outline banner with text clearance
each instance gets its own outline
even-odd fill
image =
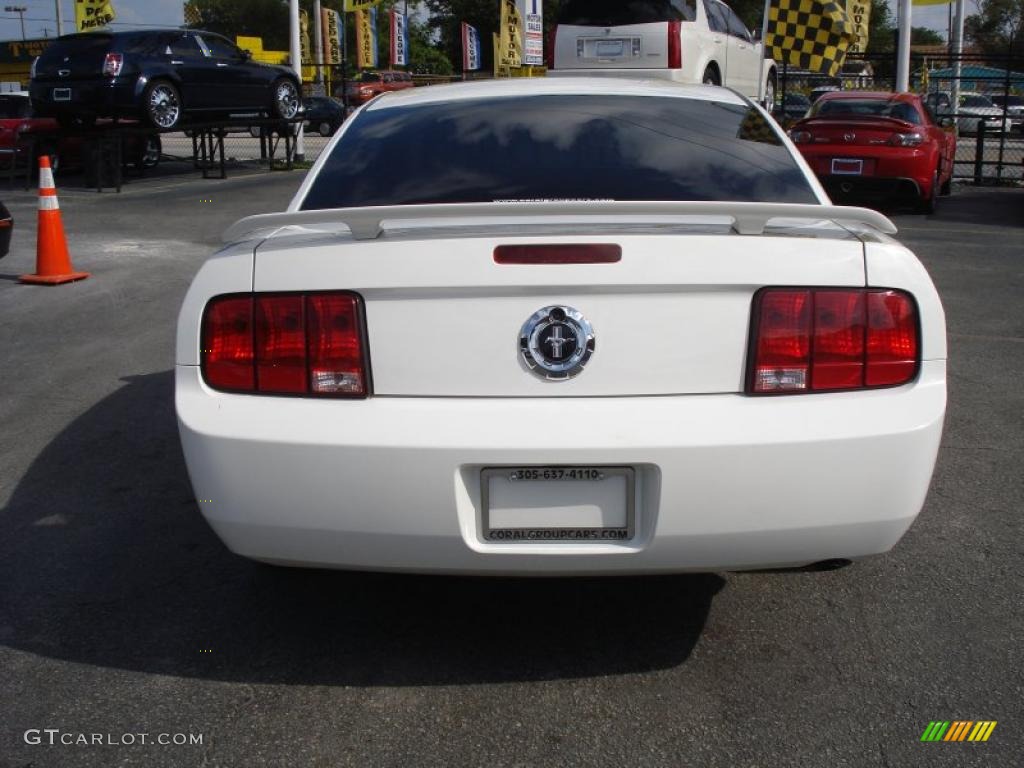
[[[343,8],[345,12],[356,12],[362,10],[367,10],[380,4],[383,0],[345,0]]]
[[[115,20],[116,14],[111,0],[75,0],[75,10],[76,28],[78,32],[92,31],[106,26]]]
[[[370,69],[378,67],[377,27],[377,7],[356,11],[356,23],[357,65],[358,69]]]

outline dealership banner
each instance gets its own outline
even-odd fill
[[[463,63],[463,71],[475,71],[481,69],[481,50],[479,33],[475,28],[464,22],[461,23],[462,35]]]
[[[522,63],[527,66],[544,65],[543,0],[518,0],[518,11],[523,22],[522,31]]]
[[[105,27],[115,20],[116,14],[111,0],[75,0],[75,10],[76,28],[78,32],[85,32]]]
[[[357,60],[357,68],[362,69],[373,69],[378,67],[377,26],[377,8],[373,7],[356,11],[356,42],[358,51]]]
[[[324,63],[328,65],[339,65],[342,60],[341,42],[343,30],[341,15],[338,11],[322,8],[323,50]]]
[[[500,23],[499,33],[500,37],[500,49],[499,60],[502,65],[513,67],[522,67],[522,23],[518,8],[515,0],[501,0]]]
[[[846,0],[846,11],[854,27],[855,39],[850,45],[847,51],[848,54],[858,53],[863,54],[867,48],[869,37],[869,28],[871,9],[871,0]]]
[[[391,66],[408,66],[408,19],[406,15],[396,10],[391,10],[390,15]]]
[[[344,0],[344,5],[343,7],[345,12],[356,12],[370,9],[375,7],[380,4],[383,0]]]

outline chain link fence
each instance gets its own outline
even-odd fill
[[[1024,184],[1024,61],[1020,57],[968,55],[956,56],[941,52],[933,54],[913,54],[911,62],[911,90],[922,95],[936,120],[944,120],[958,135],[954,177],[979,184],[994,183]],[[892,54],[848,57],[840,73],[835,77],[783,66],[779,80],[775,115],[786,128],[803,116],[814,101],[824,92],[840,90],[895,91],[896,60]]]

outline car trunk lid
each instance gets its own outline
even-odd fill
[[[735,235],[727,224],[708,223],[660,224],[431,226],[405,227],[374,239],[356,240],[347,233],[278,234],[258,246],[254,266],[254,291],[352,290],[364,298],[374,392],[376,396],[456,397],[581,397],[723,393],[743,391],[752,297],[761,286],[864,286],[863,244],[846,229],[827,222],[769,229],[761,236]],[[572,379],[554,382],[529,369],[520,351],[520,333],[536,312],[554,306],[575,310],[592,325],[596,348],[585,369]],[[496,263],[495,249],[514,245],[522,255],[541,245],[613,245],[621,249],[620,260],[601,263]]]

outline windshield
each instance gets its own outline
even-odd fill
[[[805,176],[781,141],[773,123],[747,106],[678,98],[601,95],[550,95],[481,99],[372,109],[361,113],[329,155],[303,203],[303,209],[439,203],[557,200],[680,200],[760,201],[816,203],[816,198]]]
[[[919,113],[909,103],[886,100],[848,99],[819,100],[811,110],[809,117],[817,117],[838,115],[853,116],[868,116],[892,118],[916,124],[922,123]]]
[[[674,21],[693,21],[696,17],[695,0],[593,0],[567,0],[560,9],[558,17],[558,24],[586,26],[620,26],[634,24]]]
[[[966,107],[985,107],[992,108],[995,106],[991,100],[984,96],[978,95],[965,95],[960,97],[960,105]]]

